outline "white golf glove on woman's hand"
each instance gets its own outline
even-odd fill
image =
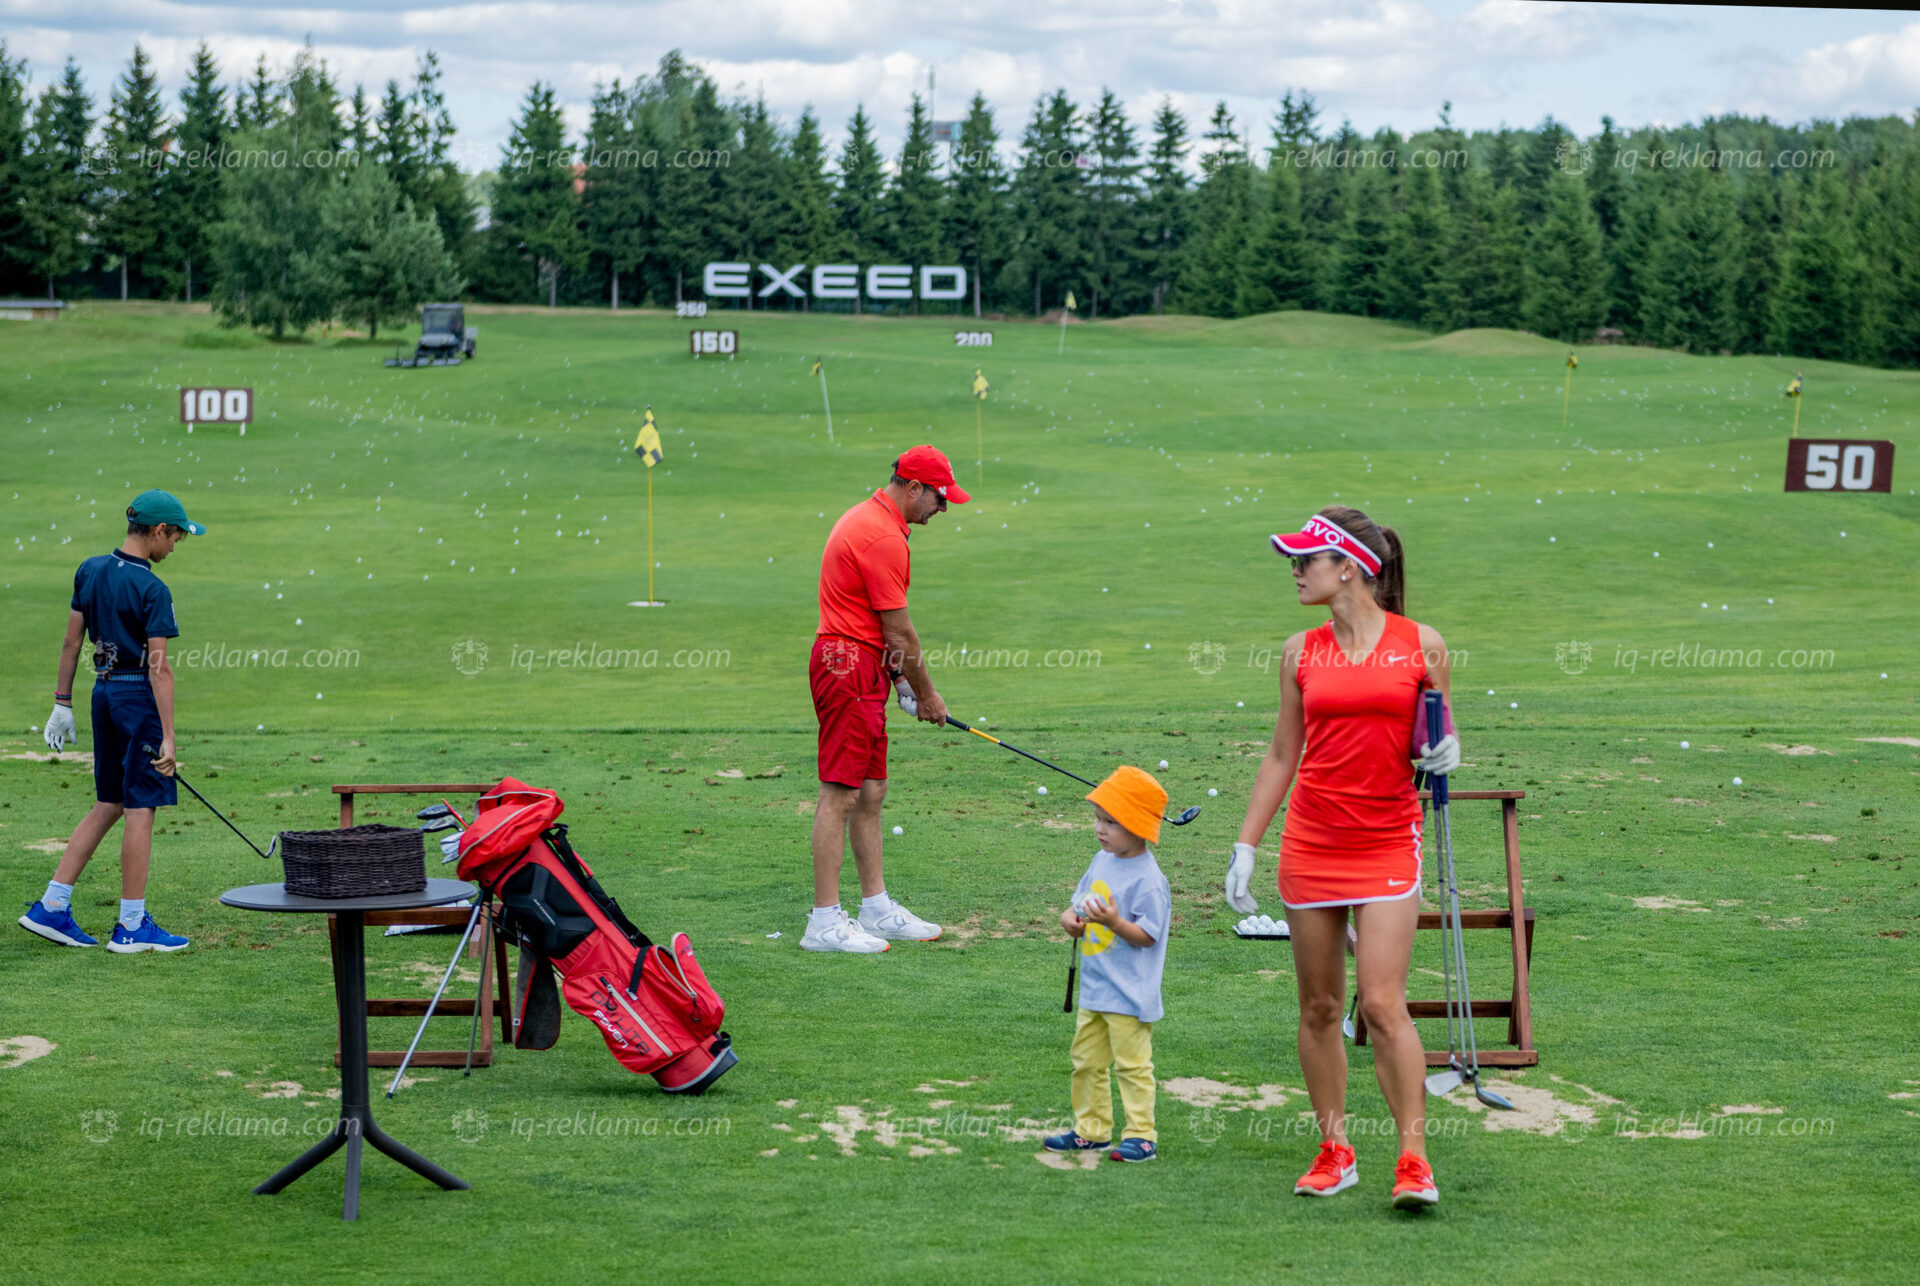
[[[1233,854],[1225,882],[1225,899],[1232,909],[1243,914],[1252,914],[1258,911],[1258,903],[1250,893],[1250,884],[1256,861],[1256,847],[1240,841],[1233,844]]]
[[[1458,768],[1461,760],[1460,742],[1455,734],[1446,734],[1437,745],[1423,745],[1421,755],[1415,766],[1428,774],[1448,775]]]
[[[917,716],[918,710],[918,701],[911,686],[906,680],[902,679],[895,684],[898,703],[901,709],[910,716]]]
[[[56,704],[44,727],[44,740],[53,752],[59,753],[67,742],[78,742],[73,712],[69,706]]]

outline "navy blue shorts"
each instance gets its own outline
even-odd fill
[[[174,806],[177,802],[176,780],[157,771],[151,764],[151,755],[141,749],[144,744],[158,749],[163,739],[162,724],[149,681],[141,680],[96,680],[92,692],[91,712],[97,801],[135,809]]]

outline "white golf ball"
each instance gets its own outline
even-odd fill
[[[1685,749],[1689,749],[1691,744],[1687,741],[1684,740],[1680,742],[1680,748]]]
[[[892,828],[892,833],[897,836],[904,834],[904,827],[897,825]]]
[[[1244,701],[1236,701],[1236,708],[1244,708]]]
[[[1208,793],[1207,791],[1209,797],[1217,797],[1218,793],[1217,788],[1209,788]]]
[[[1517,709],[1517,702],[1510,702],[1510,709]]]
[[[1158,762],[1158,768],[1165,769],[1169,767],[1169,761],[1163,759]]]
[[[1048,795],[1048,789],[1044,786],[1039,786],[1037,789],[1037,793],[1042,796]]]
[[[1742,779],[1736,776],[1732,780],[1732,784],[1738,786],[1743,784]]]

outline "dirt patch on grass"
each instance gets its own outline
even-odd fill
[[[36,841],[24,842],[22,847],[31,851],[44,854],[63,853],[68,841],[56,838],[48,838]]]
[[[1892,744],[1920,748],[1920,738],[1901,736],[1888,736],[1886,737],[1871,737],[1855,738],[1856,741],[1885,744]]]
[[[77,751],[56,753],[45,752],[24,751],[0,756],[0,759],[46,762],[69,763],[91,767],[94,763],[94,753]]]
[[[1160,1088],[1173,1098],[1194,1107],[1234,1111],[1249,1110],[1260,1111],[1284,1106],[1292,1096],[1303,1096],[1306,1091],[1275,1084],[1264,1084],[1254,1087],[1245,1087],[1204,1077],[1174,1077],[1160,1082]]]
[[[1621,1101],[1585,1086],[1550,1075],[1558,1090],[1525,1084],[1516,1080],[1488,1078],[1485,1086],[1513,1102],[1514,1111],[1490,1109],[1475,1098],[1471,1089],[1463,1084],[1440,1100],[1483,1115],[1485,1128],[1491,1131],[1517,1130],[1549,1137],[1565,1133],[1570,1126],[1591,1127],[1598,1122],[1601,1107],[1621,1105]]]
[[[1813,841],[1827,843],[1837,843],[1837,837],[1829,834],[1803,834],[1785,833],[1786,838],[1793,840]]]
[[[1685,912],[1710,913],[1709,909],[1697,902],[1668,896],[1654,896],[1636,897],[1632,899],[1637,908],[1651,910],[1671,910]]]
[[[1062,1171],[1090,1171],[1098,1168],[1105,1154],[1101,1149],[1089,1149],[1078,1153],[1054,1153],[1043,1150],[1034,1154],[1034,1159],[1043,1165]]]
[[[38,1036],[23,1035],[11,1037],[0,1038],[0,1070],[10,1069],[49,1055],[57,1048],[56,1044]]]

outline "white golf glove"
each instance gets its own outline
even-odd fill
[[[1456,734],[1447,734],[1436,744],[1423,745],[1421,755],[1416,761],[1416,767],[1429,774],[1448,775],[1458,768],[1461,760],[1460,744]]]
[[[53,752],[59,753],[68,742],[78,742],[73,710],[65,705],[56,704],[44,727],[44,740]]]
[[[1242,842],[1236,842],[1233,846],[1233,855],[1224,884],[1226,901],[1232,909],[1243,914],[1252,914],[1258,911],[1258,904],[1250,892],[1250,884],[1255,868],[1257,852],[1255,846]]]
[[[440,843],[440,848],[443,854],[443,864],[457,860],[459,853],[458,848],[460,840],[464,832],[456,830],[444,835]]]
[[[905,679],[901,679],[895,684],[898,703],[901,709],[911,717],[917,717],[918,706],[917,699],[911,686]]]

